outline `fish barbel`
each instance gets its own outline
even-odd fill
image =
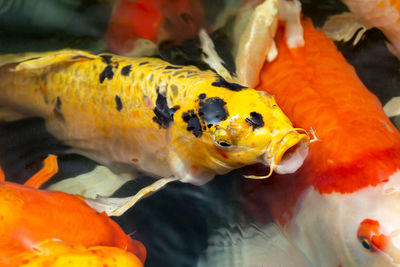
[[[127,165],[161,177],[173,176],[182,181],[197,184],[205,183],[215,176],[246,165],[261,162],[280,172],[293,172],[300,166],[307,152],[309,140],[307,135],[298,133],[276,103],[272,96],[225,80],[211,71],[202,71],[192,66],[176,66],[155,58],[130,58],[107,54],[96,55],[76,50],[63,50],[55,52],[8,55],[0,57],[0,104],[28,114],[44,117],[48,131],[71,147],[76,151],[108,166]],[[282,156],[290,149],[286,157]]]

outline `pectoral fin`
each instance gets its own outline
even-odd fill
[[[175,152],[176,151],[171,150],[168,155],[168,161],[173,174],[182,182],[190,183],[196,185],[200,185],[204,184],[209,181],[215,177],[215,173],[210,172],[204,169],[196,164],[189,161],[190,160],[185,160]]]
[[[332,39],[336,41],[342,41],[346,42],[350,40],[355,36],[353,43],[353,46],[357,44],[365,32],[368,28],[358,20],[354,14],[348,12],[340,14],[331,16],[323,26],[323,30],[327,37]]]
[[[122,215],[137,202],[143,198],[159,190],[164,187],[167,183],[172,182],[178,180],[177,178],[173,177],[163,178],[158,180],[149,186],[142,189],[136,194],[130,197],[120,198],[98,197],[95,199],[87,199],[85,200],[88,205],[94,209],[99,212],[105,212],[109,216],[120,216]]]

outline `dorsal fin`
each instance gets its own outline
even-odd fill
[[[14,69],[14,71],[28,70],[32,70],[39,69],[55,64],[63,62],[70,62],[86,60],[91,60],[96,59],[99,57],[84,51],[68,49],[63,50],[56,51],[50,52],[40,52],[38,53],[32,52],[16,54],[9,54],[0,56],[0,67],[4,65],[9,64],[15,63],[17,64]]]

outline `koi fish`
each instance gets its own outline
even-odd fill
[[[400,266],[400,212],[398,204],[400,200],[400,134],[386,116],[378,99],[364,87],[353,69],[339,52],[331,40],[315,30],[310,19],[303,22],[305,46],[297,49],[288,49],[280,28],[276,39],[279,55],[275,61],[265,65],[262,71],[260,90],[267,90],[275,95],[277,102],[293,121],[294,125],[306,128],[313,127],[319,140],[311,145],[309,154],[303,165],[296,173],[276,176],[265,181],[246,183],[244,193],[250,203],[244,203],[244,207],[252,212],[258,222],[266,222],[266,208],[289,241],[305,256],[312,266]]]
[[[0,248],[0,264],[8,266],[15,264],[20,261],[26,263],[27,258],[40,262],[45,259],[40,256],[47,256],[46,261],[54,260],[60,257],[73,258],[79,254],[87,254],[86,249],[104,251],[105,255],[108,250],[125,255],[122,260],[129,260],[142,267],[146,256],[146,250],[142,243],[132,239],[113,221],[103,213],[99,214],[87,205],[82,198],[61,192],[41,190],[37,189],[53,175],[58,171],[57,158],[53,155],[45,159],[43,168],[23,185],[4,181],[4,173],[0,170]],[[62,241],[62,244],[53,244],[49,241],[51,246],[43,245],[42,242],[54,239]],[[77,250],[73,249],[77,245]],[[44,266],[39,264],[34,266]],[[74,251],[75,255],[70,253]]]
[[[396,57],[400,59],[400,1],[396,0],[370,0],[366,1],[354,0],[343,0],[343,3],[349,8],[352,13],[345,13],[333,16],[325,23],[324,30],[328,37],[338,40],[348,41],[356,34],[354,44],[358,42],[364,32],[368,29],[374,27],[379,28],[385,35],[388,38],[387,47]]]
[[[175,66],[156,58],[130,58],[107,54],[96,55],[76,50],[62,50],[57,52],[41,53],[30,53],[22,55],[7,55],[0,58],[0,105],[32,115],[43,117],[49,132],[79,153],[105,165],[116,168],[127,167],[131,170],[136,169],[161,177],[172,177],[151,186],[151,191],[158,190],[166,183],[176,179],[198,185],[207,182],[217,174],[223,174],[240,167],[260,162],[271,167],[269,172],[287,173],[294,172],[301,164],[307,153],[309,138],[306,134],[299,133],[276,104],[274,98],[268,94],[227,81],[210,71],[201,71],[192,66]],[[253,176],[248,178],[263,178]]]

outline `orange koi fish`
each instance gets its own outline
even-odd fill
[[[132,239],[113,221],[103,213],[98,213],[92,209],[79,197],[56,191],[44,191],[37,188],[58,171],[56,156],[49,156],[44,162],[44,168],[28,180],[25,185],[21,185],[5,181],[3,172],[0,172],[0,265],[10,266],[19,260],[37,259],[33,262],[44,262],[59,259],[58,254],[62,258],[71,259],[79,265],[79,259],[74,259],[75,255],[87,254],[91,251],[99,251],[106,254],[114,251],[118,254],[130,254],[120,261],[130,261],[135,262],[135,266],[142,266],[146,256],[146,250],[142,243]],[[33,264],[28,266],[48,266],[43,263]],[[46,260],[37,258],[42,254],[46,256]],[[60,242],[55,245],[54,240],[59,240]],[[89,263],[94,259],[88,259]],[[80,248],[75,251],[74,247]],[[62,266],[57,264],[53,266]]]
[[[303,21],[305,46],[294,49],[287,48],[282,27],[278,31],[277,39],[278,57],[271,63],[266,64],[262,70],[260,90],[265,90],[275,95],[277,102],[297,127],[313,128],[319,140],[310,146],[310,151],[303,165],[296,173],[276,176],[264,181],[252,181],[245,184],[245,194],[252,205],[245,202],[244,208],[251,209],[258,222],[262,222],[268,209],[273,219],[290,242],[305,256],[312,266],[343,266],[400,266],[400,133],[387,118],[377,97],[368,91],[356,75],[354,68],[349,65],[332,42],[321,33],[316,31],[310,20]]]

